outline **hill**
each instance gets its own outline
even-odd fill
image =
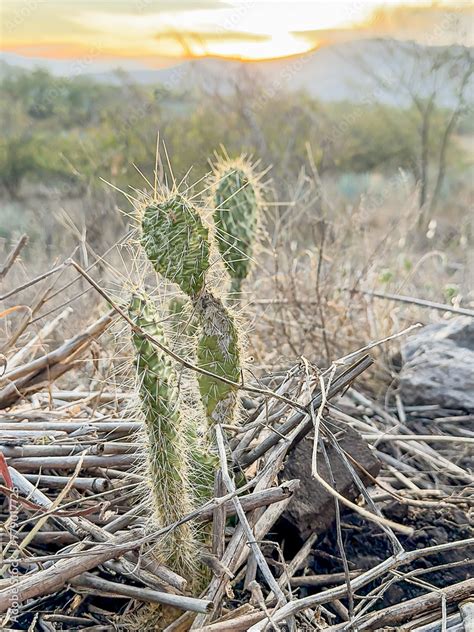
[[[160,84],[169,89],[192,89],[197,87],[216,90],[222,93],[229,92],[237,81],[247,80],[261,84],[270,92],[304,90],[314,97],[327,102],[348,100],[358,102],[380,101],[392,105],[405,105],[407,101],[402,91],[395,89],[403,81],[415,85],[419,96],[427,96],[432,91],[434,74],[441,88],[438,93],[438,103],[449,107],[454,101],[453,79],[447,70],[444,75],[433,73],[433,66],[440,55],[455,58],[464,50],[457,46],[441,48],[394,40],[373,39],[354,41],[325,46],[306,54],[283,59],[249,62],[209,57],[186,61],[165,68],[149,69],[134,61],[122,60],[117,67],[117,61],[97,61],[81,64],[77,61],[54,60],[23,57],[9,53],[3,53],[0,57],[0,76],[13,68],[28,70],[38,66],[44,67],[53,74],[67,77],[85,75],[101,83],[118,84],[123,82],[125,73],[132,81],[141,84]]]

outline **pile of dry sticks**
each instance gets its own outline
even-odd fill
[[[241,427],[215,428],[221,466],[216,479],[214,499],[182,519],[212,524],[212,550],[202,552],[202,559],[212,570],[212,580],[201,595],[189,595],[184,579],[149,555],[153,545],[177,524],[150,532],[146,502],[136,502],[146,483],[139,471],[141,422],[125,414],[132,393],[106,390],[61,390],[54,382],[65,373],[73,374],[119,315],[114,308],[81,332],[46,352],[41,351],[60,318],[71,317],[68,307],[28,338],[28,325],[38,308],[33,304],[3,343],[3,374],[0,379],[0,448],[2,551],[0,562],[0,626],[2,630],[129,630],[139,603],[174,606],[176,616],[165,631],[360,630],[473,630],[474,579],[466,579],[436,587],[424,578],[428,570],[435,571],[431,560],[451,551],[459,553],[457,561],[437,566],[468,569],[474,537],[464,537],[417,548],[406,547],[416,528],[408,521],[390,519],[383,515],[388,504],[414,508],[421,513],[433,509],[469,513],[473,478],[468,469],[474,434],[468,427],[473,418],[462,411],[446,411],[434,406],[405,408],[398,397],[394,408],[382,407],[361,391],[362,375],[374,362],[364,349],[342,359],[320,374],[309,370],[307,362],[244,386],[247,422]],[[348,500],[315,471],[318,482],[333,496],[339,519],[334,527],[341,545],[344,534],[365,524],[387,540],[391,553],[369,568],[357,568],[341,550],[334,550],[335,572],[315,574],[312,559],[322,537],[315,532],[288,557],[272,531],[298,491],[299,480],[282,481],[278,478],[289,451],[308,435],[320,446],[331,445],[340,452],[361,493],[358,502]],[[382,471],[370,487],[363,487],[358,472],[364,469],[339,448],[335,427],[351,426],[374,446]],[[421,595],[387,605],[381,602],[389,586],[406,582],[415,583]],[[359,526],[341,523],[340,513],[358,516]],[[245,472],[246,484],[236,489],[234,472]],[[6,298],[23,290],[18,286]],[[2,317],[16,309],[4,309]]]

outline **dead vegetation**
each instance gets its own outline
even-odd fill
[[[374,241],[361,207],[336,228],[328,218],[328,201],[302,186],[299,205],[276,206],[260,266],[240,306],[254,305],[250,348],[255,370],[242,384],[242,427],[217,426],[220,468],[215,481],[215,497],[179,522],[151,530],[142,461],[142,421],[131,413],[132,389],[111,380],[115,365],[128,359],[114,357],[112,328],[125,322],[109,288],[121,280],[103,281],[94,264],[108,271],[107,258],[94,259],[87,271],[67,260],[36,276],[17,283],[16,271],[26,239],[14,245],[0,273],[4,301],[0,390],[0,469],[2,477],[2,577],[0,584],[1,627],[5,630],[125,630],[142,629],[174,631],[281,630],[421,630],[471,629],[474,583],[469,574],[474,539],[469,521],[472,510],[472,414],[435,406],[406,407],[397,392],[394,356],[399,338],[419,320],[458,311],[459,305],[428,300],[424,307],[410,301],[411,291],[436,269],[440,280],[447,267],[435,253],[425,253],[403,269],[410,231],[399,218]],[[212,548],[201,552],[201,561],[209,567],[209,581],[201,594],[190,594],[185,581],[153,555],[153,545],[186,520],[212,530]],[[286,512],[309,477],[329,495],[334,515],[330,529],[301,537],[288,521]],[[355,431],[371,446],[380,466],[374,477],[341,446],[347,432]],[[296,478],[285,478],[285,464],[296,448],[310,443],[311,467]],[[332,453],[336,453],[353,482],[352,495],[339,491]],[[380,293],[380,254],[396,279]],[[392,300],[399,293],[408,296],[408,306]],[[307,218],[317,205],[318,220]]]

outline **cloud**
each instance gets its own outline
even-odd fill
[[[217,55],[247,59],[259,59],[303,53],[318,46],[357,38],[386,36],[423,41],[429,36],[433,43],[444,44],[454,42],[470,43],[474,10],[465,4],[452,1],[432,3],[421,0],[406,0],[403,6],[392,0],[379,1],[375,0],[306,0],[173,0],[2,0],[2,49],[33,56],[69,59],[94,55],[110,58],[154,60],[159,66],[163,58],[185,58],[191,56]]]
[[[472,26],[474,15],[474,9],[465,5],[461,6],[425,6],[421,5],[415,6],[402,5],[398,6],[386,6],[375,7],[365,20],[357,22],[349,28],[321,29],[311,29],[292,31],[293,35],[303,39],[311,45],[316,46],[319,42],[334,43],[360,38],[388,37],[397,39],[412,40],[433,45],[449,45],[454,43],[472,45]]]

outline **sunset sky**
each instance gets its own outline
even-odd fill
[[[78,59],[83,58],[136,60],[145,65],[157,67],[174,63],[178,59],[211,55],[251,60],[281,57],[302,53],[325,44],[356,37],[393,36],[420,40],[429,39],[431,43],[469,42],[472,37],[472,6],[470,2],[427,2],[406,0],[402,5],[396,1],[354,0],[350,1],[232,0],[161,1],[153,0],[3,0],[1,12],[1,50],[23,56],[56,59]]]

